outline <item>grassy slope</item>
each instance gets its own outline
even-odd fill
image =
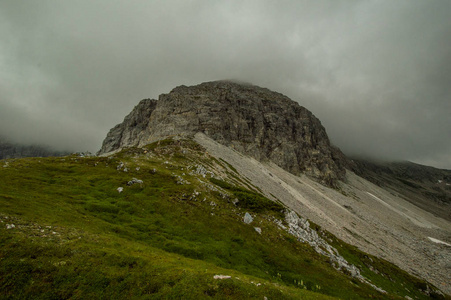
[[[325,299],[329,296],[344,298],[394,298],[408,296],[415,298],[426,298],[420,289],[426,289],[427,284],[408,275],[392,265],[368,256],[324,232],[344,256],[362,269],[365,276],[390,293],[386,296],[334,269],[326,259],[276,226],[270,218],[281,218],[280,206],[266,200],[254,191],[228,166],[210,157],[197,145],[189,141],[181,142],[166,141],[141,149],[131,149],[107,158],[94,157],[36,158],[10,160],[8,166],[0,168],[0,298],[74,299],[87,298],[182,298],[186,299],[217,298],[297,299],[302,298]],[[243,182],[243,188],[194,173],[199,163],[229,182]],[[241,222],[245,212],[249,212],[255,217],[251,225]],[[213,280],[215,274],[231,275],[231,279]],[[126,185],[133,177],[143,180],[143,184]],[[121,161],[129,171],[116,170]],[[254,226],[262,227],[262,236],[254,230]],[[236,198],[240,200],[236,206],[230,202]],[[5,224],[14,224],[15,228],[7,229]],[[124,187],[122,194],[117,191],[118,187]],[[370,268],[382,270],[375,273]],[[179,184],[181,177],[185,184]]]

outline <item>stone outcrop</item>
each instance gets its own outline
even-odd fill
[[[144,99],[125,117],[123,122],[117,125],[110,130],[103,142],[101,150],[96,154],[108,153],[120,149],[124,147],[135,146],[143,139],[150,121],[150,117],[156,106],[157,102],[156,100],[148,99]]]
[[[332,247],[329,243],[319,236],[317,231],[311,228],[309,221],[299,216],[293,211],[286,210],[285,213],[285,218],[288,228],[282,224],[281,220],[274,220],[275,223],[281,228],[288,231],[292,235],[296,237],[300,241],[308,243],[318,253],[329,258],[332,265],[338,270],[344,271],[360,281],[369,285],[380,292],[385,294],[386,291],[374,285],[361,275],[360,270],[355,265],[351,264],[344,258],[340,255],[336,248]]]
[[[128,146],[142,146],[157,140],[173,135],[192,136],[198,132],[202,132],[218,142],[261,161],[270,160],[286,170],[294,174],[304,173],[313,177],[328,185],[334,186],[337,180],[344,178],[346,163],[340,150],[331,146],[325,130],[320,121],[309,111],[284,95],[256,86],[227,81],[213,81],[190,87],[182,86],[177,87],[167,94],[161,94],[158,101],[148,99],[141,101],[125,119],[122,123],[110,130],[98,154],[104,154]]]

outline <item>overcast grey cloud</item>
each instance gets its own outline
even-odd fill
[[[406,159],[443,168],[451,168],[451,6],[451,1],[390,1],[169,1],[38,1],[2,0],[0,4],[0,134],[16,141],[45,144],[61,149],[96,152],[109,129],[119,122],[142,98],[155,98],[181,84],[190,85],[218,79],[236,79],[266,87],[285,94],[310,110],[322,121],[333,143],[349,154],[357,154],[388,159]]]

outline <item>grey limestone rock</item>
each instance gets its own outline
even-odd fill
[[[386,293],[386,291],[374,285],[361,275],[360,270],[354,265],[350,263],[340,255],[336,248],[332,247],[328,242],[318,235],[317,231],[311,228],[308,220],[298,216],[294,211],[287,211],[285,213],[285,219],[289,227],[280,227],[284,229],[299,240],[307,243],[314,248],[316,252],[324,256],[328,257],[332,265],[338,270],[344,270],[353,277],[371,286],[375,289],[382,293]],[[281,221],[275,223],[280,226]]]
[[[226,81],[213,81],[189,87],[183,86],[177,87],[167,94],[160,95],[159,100],[142,100],[124,120],[125,121],[110,130],[98,154],[104,154],[128,146],[141,146],[169,136],[192,136],[198,132],[202,132],[218,142],[261,161],[271,161],[286,170],[297,175],[304,173],[317,179],[324,184],[334,186],[339,179],[344,179],[346,162],[340,150],[331,146],[325,130],[320,121],[308,110],[282,94],[252,85]]]
[[[123,122],[117,125],[110,130],[103,142],[101,149],[97,154],[101,154],[111,152],[119,149],[123,147],[137,146],[145,133],[149,123],[151,113],[155,109],[157,102],[156,100],[144,99],[132,110],[132,112],[125,117]]]
[[[134,178],[130,181],[128,181],[127,185],[130,186],[136,184],[143,184],[143,181],[136,178]]]
[[[243,220],[244,223],[249,224],[253,222],[253,217],[247,212],[246,212],[244,217]]]

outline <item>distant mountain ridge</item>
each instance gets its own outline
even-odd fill
[[[31,157],[40,157],[59,156],[63,156],[69,154],[68,152],[60,151],[53,150],[48,147],[37,145],[25,145],[16,143],[12,143],[4,139],[0,138],[0,159],[16,158]]]
[[[450,221],[451,221],[451,170],[439,169],[410,162],[379,162],[366,159],[353,158],[350,165],[352,170],[358,175],[383,188],[402,195],[408,201],[420,207],[425,210]]]
[[[167,94],[160,95],[159,100],[146,99],[141,101],[123,121],[110,130],[98,154],[105,154],[129,146],[142,146],[165,137],[174,135],[191,136],[199,132],[203,133],[222,144],[261,161],[269,160],[286,170],[297,175],[304,173],[315,178],[326,185],[335,186],[338,180],[344,180],[346,159],[339,149],[332,146],[321,122],[308,110],[284,95],[253,85],[227,81],[212,81],[189,87],[183,86],[177,87]]]

